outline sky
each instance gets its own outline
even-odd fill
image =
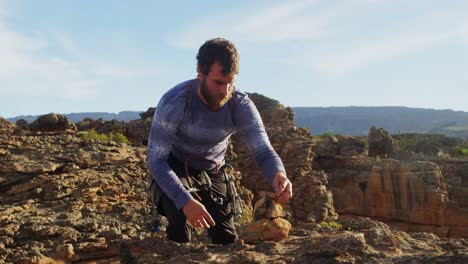
[[[0,0],[0,116],[8,118],[20,115],[35,115],[51,113],[142,111],[155,106],[165,91],[183,81],[196,77],[196,52],[207,39],[224,36],[236,45],[240,55],[240,71],[236,83],[237,88],[246,92],[256,92],[277,100],[285,106],[400,106],[468,111],[468,4],[467,0],[342,0],[280,1],[271,0],[203,1],[148,1]]]

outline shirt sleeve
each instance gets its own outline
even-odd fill
[[[148,168],[152,176],[164,192],[175,204],[178,209],[183,208],[193,196],[185,189],[177,175],[170,167],[167,161],[172,148],[173,142],[175,142],[177,130],[184,114],[183,109],[184,101],[182,96],[167,96],[167,93],[160,101],[156,109],[153,119],[149,135],[147,154],[147,162]]]
[[[245,97],[240,99],[238,105],[235,110],[235,117],[236,125],[240,132],[245,138],[250,151],[261,170],[263,175],[271,185],[273,181],[275,175],[278,171],[282,171],[286,173],[284,166],[280,158],[271,145],[260,115],[252,100],[245,95]]]

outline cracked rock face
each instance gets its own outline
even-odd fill
[[[0,139],[1,154],[0,159],[0,262],[31,261],[47,256],[73,260],[84,260],[99,251],[106,250],[111,245],[125,239],[139,239],[150,235],[145,230],[146,176],[145,149],[103,142],[84,142],[76,135],[66,134],[43,136],[33,136],[13,137],[9,135],[1,134]]]
[[[407,231],[424,232],[431,232],[444,237],[468,237],[468,211],[465,204],[467,189],[461,180],[466,173],[461,171],[460,168],[466,168],[466,161],[453,162],[445,161],[403,161],[392,159],[378,159],[361,155],[350,156],[320,157],[316,160],[329,176],[328,186],[333,194],[335,208],[339,214],[349,214],[375,217]],[[454,185],[457,180],[461,184]]]
[[[327,188],[327,176],[325,172],[317,168],[313,168],[314,155],[313,150],[316,142],[306,129],[294,126],[292,109],[283,107],[279,102],[257,94],[248,94],[258,108],[261,115],[272,146],[281,158],[285,166],[287,174],[293,185],[293,192],[299,194],[294,196],[291,201],[283,205],[285,212],[289,215],[288,220],[294,221],[319,222],[325,220],[333,220],[338,218],[333,205],[333,199],[331,193]],[[240,135],[234,134],[231,139],[232,143],[227,153],[227,158],[242,175],[241,183],[254,193],[258,199],[258,194],[263,191],[272,191],[271,185],[267,183],[251,156],[247,146]]]
[[[466,263],[468,259],[468,244],[466,240],[442,239],[430,234],[409,234],[389,229],[387,225],[365,218],[338,219],[343,228],[323,227],[317,224],[297,221],[290,227],[289,236],[278,242],[258,242],[251,244],[238,243],[226,246],[211,245],[205,231],[198,230],[192,243],[180,244],[168,241],[161,232],[152,235],[146,229],[145,216],[147,172],[144,148],[105,142],[83,142],[78,135],[70,134],[31,136],[17,136],[1,133],[0,141],[0,263],[194,263],[338,263],[342,262],[353,263],[383,262],[394,263],[447,261],[451,263]],[[321,196],[319,193],[313,200],[303,193],[295,193],[296,196],[305,198],[304,205]],[[322,176],[316,175],[311,181],[326,181]],[[268,216],[279,215],[269,211]]]
[[[378,156],[382,158],[390,157],[394,157],[399,151],[399,143],[390,136],[389,133],[382,128],[377,129],[376,127],[372,126],[370,129],[368,139],[369,145],[369,149],[368,153],[369,157],[376,157]]]
[[[7,120],[2,117],[0,117],[0,133],[7,134],[9,134],[14,130],[16,126],[14,124]]]
[[[451,263],[465,263],[468,259],[467,240],[442,239],[428,233],[420,233],[411,235],[404,232],[391,230],[387,225],[367,218],[340,218],[343,229],[337,230],[322,228],[316,224],[297,224],[291,231],[289,237],[279,242],[262,242],[251,244],[238,243],[224,246],[200,243],[199,241],[189,244],[179,244],[156,238],[149,238],[137,241],[129,241],[121,245],[120,260],[129,263],[159,263],[163,262],[178,263],[316,263],[421,263],[426,261],[430,263],[443,263],[447,261]]]
[[[351,155],[363,153],[362,144],[353,138],[337,137],[338,143],[336,150],[330,152],[323,146],[324,153],[333,153],[324,160],[314,154],[313,149],[317,143],[305,129],[294,127],[292,111],[272,100],[253,93],[252,98],[262,114],[273,146],[283,160],[294,187],[294,198],[282,207],[292,223],[287,237],[278,242],[267,241],[248,244],[241,241],[232,245],[223,246],[210,244],[206,231],[198,229],[191,244],[179,244],[167,240],[161,231],[151,235],[146,225],[147,183],[146,148],[98,141],[82,141],[77,132],[59,131],[51,133],[20,133],[19,127],[0,117],[0,263],[425,263],[468,263],[468,242],[464,239],[440,238],[430,233],[407,233],[389,228],[386,224],[367,218],[343,215],[338,219],[330,187],[341,182],[333,173],[327,174],[330,168],[368,168],[371,159],[357,159],[353,156],[337,157],[332,154]],[[236,172],[237,184],[246,207],[252,207],[253,193],[271,188],[263,179],[251,158],[246,146],[239,137],[234,137],[227,154],[240,172]],[[125,130],[126,136],[135,129],[134,142],[138,143],[147,136],[150,121],[138,120],[130,126],[123,126],[119,123],[103,123],[102,127]],[[415,177],[430,185],[423,188],[440,190],[439,194],[444,194],[443,177]],[[464,179],[451,162],[441,167],[452,175],[449,183],[455,186]],[[366,174],[356,174],[351,179],[358,181],[352,191],[361,191]],[[452,193],[445,191],[445,197],[457,197],[464,202],[463,193]],[[278,214],[265,210],[268,217]],[[351,194],[349,201],[357,200]],[[317,224],[324,220],[334,222]]]

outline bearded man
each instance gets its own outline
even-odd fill
[[[280,203],[292,198],[292,185],[288,178],[282,161],[271,146],[258,110],[246,93],[242,92],[234,86],[239,70],[239,58],[237,50],[231,42],[222,38],[207,40],[201,47],[197,55],[197,78],[180,83],[164,94],[158,103],[152,123],[148,144],[148,167],[151,174],[157,195],[156,203],[158,212],[165,216],[168,220],[166,231],[168,239],[181,243],[190,242],[194,227],[205,227],[214,244],[233,244],[237,238],[234,222],[232,189],[226,176],[226,163],[224,158],[230,136],[239,131],[245,138],[250,150],[264,177],[273,187]]]

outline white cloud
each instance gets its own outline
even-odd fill
[[[245,15],[246,10],[237,10],[233,13],[231,12],[201,19],[185,28],[168,37],[168,41],[177,47],[182,48],[196,48],[207,39],[219,36],[229,37],[228,38],[237,42],[256,43],[260,43],[299,39],[307,39],[316,38],[324,33],[323,28],[326,24],[330,15],[326,12],[314,16],[307,13],[315,11],[310,9],[321,3],[317,0],[294,1],[290,1],[270,6],[261,10],[256,10]]]
[[[49,95],[64,98],[80,99],[96,94],[96,81],[86,77],[82,69],[77,65],[58,57],[46,58],[38,56],[38,53],[49,44],[46,40],[31,37],[20,34],[8,28],[4,21],[0,16],[0,56],[2,59],[2,64],[0,64],[0,90],[1,94],[8,95],[24,96]]]
[[[464,13],[459,10],[447,8],[434,13],[422,15],[418,17],[414,17],[399,27],[395,27],[391,30],[377,27],[371,32],[365,32],[369,35],[361,35],[358,29],[352,26],[347,35],[339,36],[333,40],[333,44],[328,47],[320,47],[316,45],[310,45],[294,57],[280,60],[288,64],[294,64],[304,66],[321,73],[337,74],[350,72],[366,66],[381,62],[391,58],[404,56],[412,53],[434,48],[449,43],[455,43],[463,41],[462,36],[463,27],[466,27],[466,21]],[[361,19],[369,20],[368,15],[370,18],[369,10],[363,13],[359,13],[358,6],[349,10],[348,20],[352,21],[352,16],[360,15]],[[340,24],[334,23],[330,30],[336,32],[340,32],[340,28],[346,24],[344,23]],[[383,5],[379,8],[384,8],[387,6]],[[350,36],[350,33],[355,34]]]
[[[313,62],[313,68],[320,72],[333,73],[342,73],[354,70],[358,68],[382,61],[386,59],[425,49],[429,49],[456,37],[458,33],[457,31],[435,32],[423,32],[416,30],[413,31],[401,32],[395,35],[385,37],[384,39],[377,39],[366,41],[347,49],[341,50],[337,50],[334,52],[317,59]]]
[[[126,67],[112,64],[104,63],[100,63],[96,62],[93,66],[93,71],[96,75],[104,77],[123,78],[129,78],[142,76],[149,75],[149,76],[158,74],[158,70],[154,68],[146,68]]]
[[[466,36],[466,27],[464,33],[460,34],[462,21],[466,16],[457,3],[446,5],[431,14],[425,14],[432,4],[425,1],[380,0],[312,1],[292,1],[282,2],[248,14],[243,10],[238,10],[233,13],[225,13],[201,19],[169,37],[169,42],[180,48],[196,49],[207,39],[223,35],[238,44],[260,43],[266,45],[275,45],[283,50],[284,57],[269,58],[269,61],[305,66],[319,72],[332,74],[348,72],[395,57],[434,47],[452,41],[463,41]],[[389,13],[395,11],[402,13],[408,13],[408,17],[390,18]],[[289,53],[292,49],[299,54],[294,56]],[[379,21],[379,14],[383,15],[385,20]],[[295,45],[297,40],[302,41],[301,45]],[[398,28],[399,24],[408,23]],[[386,27],[379,28],[379,23]],[[365,29],[360,27],[366,23]]]
[[[133,67],[122,66],[110,63],[93,58],[88,58],[73,41],[64,34],[53,33],[41,34],[34,36],[29,36],[16,32],[8,27],[4,19],[0,15],[0,57],[3,61],[0,65],[0,94],[14,96],[51,96],[64,99],[83,100],[98,95],[101,88],[105,88],[98,85],[110,80],[124,78],[139,77],[145,75],[154,75],[158,71],[153,68]],[[45,53],[44,49],[50,47],[54,48],[54,53]],[[6,15],[6,11],[0,3],[0,9]],[[59,51],[63,51],[66,56],[61,55]],[[67,59],[69,57],[74,59]]]
[[[310,38],[316,33],[321,33],[315,31],[324,21],[320,19],[303,15],[303,11],[307,10],[318,3],[318,1],[300,1],[292,4],[291,2],[275,5],[245,17],[237,19],[234,23],[230,25],[230,30],[233,34],[238,36],[241,40],[250,41],[278,41],[299,38]]]

